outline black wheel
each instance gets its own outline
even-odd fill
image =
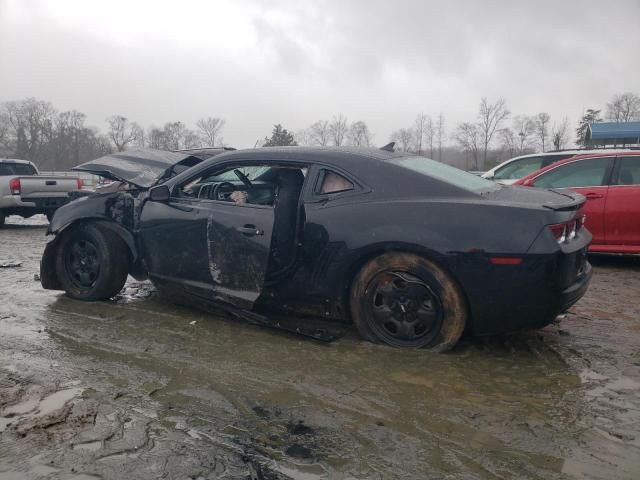
[[[0,228],[2,228],[5,224],[5,213],[1,211],[0,212]]]
[[[129,268],[129,253],[126,244],[114,233],[105,228],[100,228],[91,224],[85,224],[65,233],[60,242],[56,259],[56,271],[61,284],[67,295],[75,299],[88,301],[109,299],[118,293],[123,287],[127,277]]]
[[[467,317],[467,309],[465,299],[459,286],[444,270],[434,263],[418,255],[401,253],[388,253],[375,258],[365,265],[356,276],[351,289],[351,311],[353,320],[361,335],[372,342],[383,343],[394,347],[427,348],[436,351],[445,351],[453,347],[463,334]]]

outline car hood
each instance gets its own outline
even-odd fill
[[[537,205],[552,210],[578,210],[585,202],[585,197],[578,193],[567,190],[546,189],[520,186],[506,186],[506,185],[488,194],[486,197],[492,201],[513,204],[520,204],[524,206]]]
[[[131,150],[110,154],[74,167],[73,170],[96,174],[108,178],[127,182],[141,188],[150,188],[162,178],[168,175],[170,170],[179,163],[184,162],[191,166],[201,163],[202,159],[189,153],[173,152],[148,149]]]

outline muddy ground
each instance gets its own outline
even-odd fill
[[[561,322],[539,331],[487,339],[467,339],[450,354],[396,350],[363,342],[352,332],[329,346],[161,302],[149,284],[130,281],[122,295],[113,301],[91,304],[72,301],[58,292],[44,291],[34,277],[44,245],[46,219],[22,221],[12,216],[0,236],[0,340],[0,480],[45,478],[85,480],[96,479],[324,478],[543,479],[640,479],[640,259],[596,258],[594,280],[588,294]]]

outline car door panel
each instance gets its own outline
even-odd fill
[[[206,283],[207,278],[199,274],[198,263],[206,258],[206,231],[198,213],[199,209],[197,201],[172,200],[167,203],[149,201],[145,203],[140,219],[139,235],[141,250],[149,275],[175,284],[181,285],[195,282]]]
[[[268,265],[274,220],[274,209],[270,206],[246,205],[239,206],[232,203],[210,201],[206,207],[201,209],[199,213],[205,225],[207,256],[206,270],[209,276],[215,300],[230,303],[239,308],[251,309],[255,301],[261,293]]]
[[[147,202],[141,215],[139,233],[141,247],[150,278],[168,283],[189,293],[214,301],[229,303],[239,308],[250,309],[261,292],[268,263],[274,216],[273,208],[253,205],[237,205],[231,202],[173,199],[167,203]]]
[[[640,246],[640,156],[626,156],[618,158],[613,180],[609,190],[605,211],[605,221],[606,243],[611,245]]]
[[[593,236],[593,244],[605,244],[605,218],[604,214],[608,193],[608,187],[604,186],[598,187],[577,187],[571,188],[571,191],[577,192],[585,196],[586,201],[581,212],[586,216],[585,226]]]

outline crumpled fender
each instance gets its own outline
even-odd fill
[[[56,211],[46,234],[53,236],[46,246],[40,265],[40,277],[43,288],[58,290],[62,289],[58,279],[55,267],[57,251],[61,236],[68,228],[81,222],[90,222],[109,229],[118,235],[127,245],[131,253],[132,267],[138,264],[139,255],[133,233],[134,199],[132,195],[126,192],[115,192],[82,197],[67,204]],[[139,279],[145,276],[138,268],[132,268],[132,275]]]

